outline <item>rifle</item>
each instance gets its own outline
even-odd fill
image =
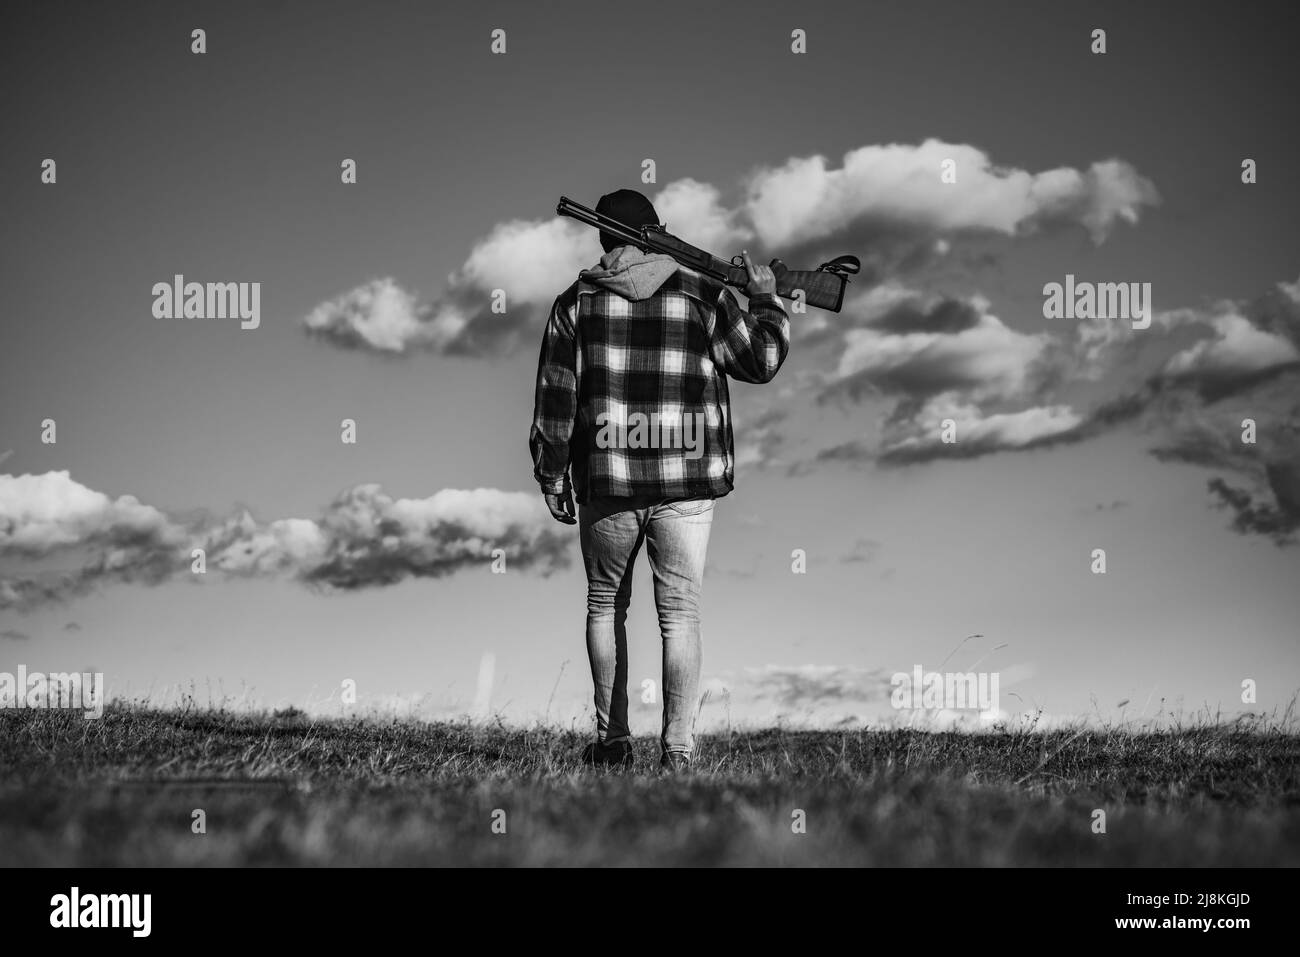
[[[662,225],[628,226],[562,196],[556,209],[557,215],[570,217],[648,251],[669,255],[679,263],[731,286],[742,289],[748,284],[748,272],[740,256],[724,261],[668,233]],[[833,312],[840,310],[849,276],[859,273],[861,263],[855,255],[841,255],[823,264],[816,270],[791,270],[777,258],[769,263],[776,280],[777,294],[787,298],[796,298],[801,290],[805,303]]]

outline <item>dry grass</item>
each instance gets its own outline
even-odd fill
[[[969,735],[918,731],[737,733],[702,740],[696,772],[676,778],[659,775],[655,741],[637,740],[638,770],[628,773],[585,770],[575,761],[583,740],[569,731],[355,720],[312,722],[297,714],[256,716],[114,707],[99,721],[84,721],[76,712],[0,711],[0,865],[654,865],[1300,865],[1300,737],[1264,722],[1196,725],[1157,732],[1111,729]],[[191,833],[192,811],[206,812],[206,834]],[[1107,812],[1106,834],[1091,829],[1095,808]],[[505,810],[506,834],[492,833],[493,811]],[[806,834],[791,832],[795,809],[806,813]]]

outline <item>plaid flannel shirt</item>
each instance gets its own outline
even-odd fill
[[[787,314],[776,296],[754,296],[746,313],[726,285],[682,266],[649,298],[634,301],[579,279],[556,299],[550,312],[540,352],[530,444],[535,477],[544,493],[562,494],[572,488],[580,504],[594,497],[720,497],[733,490],[734,450],[726,376],[759,384],[773,379],[788,353],[790,329]],[[655,443],[659,447],[619,447],[600,442],[600,421],[624,423],[637,412],[664,422],[682,421],[683,415],[697,415],[690,421],[703,424],[701,455],[698,436],[680,436],[679,448],[670,441]]]

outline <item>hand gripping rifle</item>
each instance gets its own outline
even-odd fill
[[[739,256],[724,261],[673,236],[660,225],[646,225],[638,228],[630,227],[562,196],[556,210],[558,215],[570,217],[648,251],[669,255],[679,263],[729,285],[742,289],[748,284],[748,272]],[[769,263],[775,277],[777,294],[786,298],[796,298],[801,290],[805,303],[833,312],[840,310],[849,276],[860,272],[860,260],[853,255],[841,255],[823,264],[816,270],[802,271],[790,270],[777,258]]]

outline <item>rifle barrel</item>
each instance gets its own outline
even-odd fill
[[[611,234],[638,244],[643,240],[642,232],[562,196],[556,210],[557,215],[567,216]]]

